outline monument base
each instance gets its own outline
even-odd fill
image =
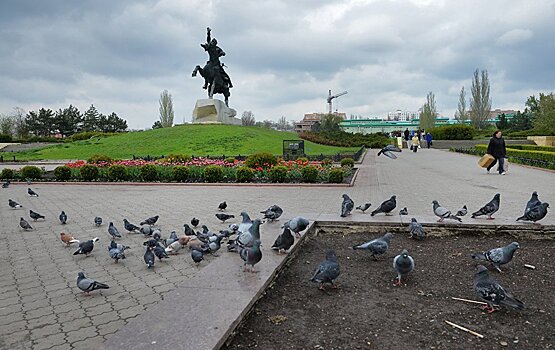
[[[196,102],[192,115],[192,123],[217,123],[237,125],[241,125],[242,123],[240,119],[236,118],[237,112],[233,109],[227,107],[223,101],[216,99],[198,99]]]

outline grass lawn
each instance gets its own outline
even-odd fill
[[[200,156],[213,155],[224,155],[228,156],[245,155],[260,152],[268,152],[278,155],[282,154],[282,141],[300,139],[296,133],[271,130],[257,127],[248,127],[229,125],[203,125],[195,124],[138,132],[132,132],[116,136],[59,144],[35,150],[12,153],[17,159],[28,160],[47,160],[86,159],[95,154],[102,154],[119,159],[129,159],[134,156],[156,156],[172,154],[180,154]],[[345,152],[355,152],[359,148],[343,148],[317,144],[305,140],[305,153],[311,155],[323,154],[330,155]]]

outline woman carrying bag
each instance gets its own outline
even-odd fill
[[[419,136],[415,133],[415,134],[412,139],[412,148],[413,152],[417,152],[417,150],[420,144]]]
[[[497,130],[493,135],[488,144],[487,153],[494,157],[494,161],[487,167],[487,172],[490,173],[491,168],[493,168],[497,162],[498,164],[498,171],[500,175],[505,175],[506,173],[504,170],[504,163],[506,155],[506,151],[505,142],[503,138],[502,139],[502,134],[501,130]]]

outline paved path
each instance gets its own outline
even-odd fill
[[[507,176],[488,175],[476,165],[477,158],[435,150],[422,150],[416,153],[402,152],[397,160],[375,156],[375,151],[370,151],[361,167],[355,186],[351,188],[311,187],[156,186],[64,185],[38,183],[31,185],[41,196],[37,198],[28,198],[25,184],[15,184],[6,189],[0,189],[0,254],[3,258],[3,267],[0,271],[0,349],[91,349],[114,348],[122,339],[135,340],[153,339],[152,333],[165,337],[152,340],[158,345],[175,335],[170,342],[177,348],[208,348],[219,339],[210,339],[232,323],[272,274],[282,258],[271,254],[270,247],[279,230],[279,223],[263,224],[262,230],[264,258],[259,274],[245,275],[241,270],[241,262],[237,256],[226,252],[195,267],[186,253],[156,264],[154,271],[147,271],[142,260],[142,238],[138,235],[125,236],[122,241],[132,247],[126,260],[114,265],[109,259],[106,248],[109,241],[105,225],[97,229],[92,222],[95,215],[103,216],[105,223],[112,220],[122,232],[121,220],[125,217],[136,223],[149,216],[161,214],[160,226],[164,235],[173,229],[181,232],[182,225],[194,216],[199,217],[213,230],[224,228],[214,216],[216,205],[225,198],[229,204],[228,212],[236,214],[243,210],[254,213],[276,203],[284,207],[284,219],[301,214],[312,220],[341,220],[338,214],[342,193],[349,193],[356,203],[371,201],[374,207],[392,194],[397,194],[399,208],[407,206],[411,215],[423,222],[436,221],[431,212],[431,200],[436,199],[445,206],[454,210],[466,203],[471,211],[477,209],[497,192],[501,193],[501,209],[493,221],[475,220],[483,225],[513,224],[516,217],[520,215],[532,191],[537,190],[542,201],[554,202],[555,194],[555,173],[512,165]],[[89,258],[71,255],[74,249],[63,248],[57,237],[62,230],[73,234],[81,240],[99,236],[101,240]],[[109,284],[110,289],[89,297],[82,296],[75,286],[76,274],[82,270],[90,277]],[[201,335],[204,340],[179,335],[177,329],[194,327],[190,313],[204,315],[203,322],[212,322],[213,327]],[[27,218],[29,207],[47,216],[47,221],[30,222],[37,230],[22,233],[18,228],[19,216]],[[399,222],[399,215],[389,217],[355,213],[345,221]],[[20,202],[26,210],[9,210],[6,204],[8,197]],[[61,227],[56,218],[62,209],[70,216],[68,225]],[[229,297],[220,302],[209,297],[221,289]],[[184,295],[206,300],[193,304],[183,303]],[[149,323],[153,332],[141,332],[145,327],[143,321],[160,319],[159,323]],[[549,213],[543,224],[555,225],[555,215]],[[163,328],[168,320],[180,322]],[[172,317],[161,317],[161,310]],[[464,222],[474,222],[467,217]]]

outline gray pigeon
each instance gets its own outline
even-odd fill
[[[150,247],[147,247],[144,256],[144,261],[145,263],[149,269],[155,265],[155,256]]]
[[[369,203],[365,203],[362,205],[360,205],[356,207],[357,210],[361,210],[364,214],[365,212],[365,211],[369,209],[371,205],[371,203],[367,202]]]
[[[508,245],[504,247],[496,248],[491,249],[482,253],[476,253],[472,254],[472,258],[476,260],[483,260],[491,262],[498,271],[501,272],[500,266],[508,263],[511,261],[516,250],[520,248],[519,242],[513,242]]]
[[[241,212],[240,215],[242,217],[242,221],[239,225],[238,231],[242,233],[248,232],[249,229],[252,225],[252,221],[248,214],[245,212]]]
[[[343,197],[343,201],[341,207],[341,217],[344,217],[349,216],[354,207],[354,203],[352,199],[346,194],[343,194],[342,197]]]
[[[158,221],[159,217],[157,214],[156,216],[152,217],[149,218],[140,223],[141,226],[146,224],[151,226],[155,224]]]
[[[140,229],[139,228],[140,233],[141,233],[146,236],[152,236],[153,230],[151,226],[149,225],[142,225]]]
[[[156,244],[156,245],[153,250],[155,255],[160,259],[158,260],[166,259],[170,258],[168,254],[166,253],[165,248],[160,245],[161,244]]]
[[[208,244],[207,243],[208,250],[212,255],[217,256],[215,253],[220,249],[221,245],[221,241],[223,238],[223,236],[216,236],[214,240],[210,240]]]
[[[297,237],[301,237],[301,232],[305,230],[310,224],[309,220],[303,217],[299,216],[298,216],[286,222],[282,228],[288,227]]]
[[[20,217],[20,224],[19,222],[20,227],[24,229],[25,231],[29,230],[33,230],[33,228],[24,218]]]
[[[524,309],[525,305],[521,301],[517,299],[495,280],[489,277],[488,269],[482,265],[478,265],[478,270],[474,277],[474,287],[476,295],[488,304],[484,307],[489,313],[496,311],[493,305],[505,305],[517,309]]]
[[[239,235],[237,238],[237,242],[240,246],[245,247],[249,247],[253,246],[253,245],[256,240],[260,240],[260,228],[261,220],[259,219],[255,219],[252,223],[252,224],[248,231]]]
[[[264,215],[263,219],[266,219],[270,221],[274,221],[279,219],[279,218],[283,213],[283,209],[276,205],[273,205],[266,210],[260,212]]]
[[[376,255],[380,255],[385,253],[388,250],[391,238],[393,237],[393,234],[388,232],[384,236],[374,239],[362,244],[351,247],[356,250],[368,250],[373,258],[377,261]]]
[[[382,154],[392,159],[396,159],[397,157],[396,155],[391,152],[402,152],[402,150],[395,146],[390,144],[381,149],[378,153],[377,156],[379,156]]]
[[[244,262],[244,271],[250,270],[250,272],[258,272],[253,268],[257,263],[261,261],[262,257],[262,252],[260,248],[262,242],[258,239],[256,239],[251,247],[247,247],[241,248],[239,252],[241,257]],[[250,264],[251,268],[247,268]]]
[[[227,205],[226,201],[221,202],[218,206],[218,208],[220,211],[224,211],[227,207]]]
[[[399,213],[399,215],[408,215],[408,210],[406,206],[405,208],[401,209]]]
[[[32,210],[31,209],[29,214],[31,218],[35,221],[37,221],[39,219],[45,219],[45,216],[39,213]]]
[[[63,225],[67,223],[67,216],[65,212],[63,210],[59,216],[59,219],[62,225]]]
[[[536,191],[534,191],[531,196],[530,200],[527,203],[524,213],[524,215],[528,212],[533,208],[538,206],[542,203],[541,202],[538,197],[538,195]]]
[[[8,203],[10,207],[10,208],[15,209],[22,208],[22,206],[18,203],[15,201],[11,199],[10,200],[9,198]]]
[[[216,213],[215,215],[218,219],[222,221],[222,223],[225,223],[225,221],[235,217],[234,215],[230,215],[225,213]]]
[[[489,202],[484,206],[477,211],[473,213],[472,214],[471,218],[475,218],[479,216],[486,215],[488,215],[488,220],[494,220],[491,216],[499,210],[500,202],[500,195],[501,194],[497,193],[490,202]]]
[[[87,258],[88,256],[92,251],[94,247],[94,243],[100,240],[97,236],[91,240],[88,240],[79,244],[79,249],[73,253],[73,255],[84,254],[85,254]]]
[[[140,227],[137,226],[131,223],[125,218],[123,220],[124,228],[129,232],[133,232],[140,231]]]
[[[34,197],[38,197],[39,195],[34,191],[30,188],[29,187],[27,191],[29,195],[29,196]]]
[[[196,228],[199,224],[200,220],[194,217],[193,217],[190,222],[191,222],[192,226]]]
[[[421,224],[417,222],[416,218],[412,218],[411,221],[408,226],[410,235],[409,237],[414,239],[421,240],[425,238],[426,234]]]
[[[176,231],[171,231],[170,236],[166,239],[165,239],[164,243],[166,247],[175,242],[178,241],[179,238],[178,237]]]
[[[187,236],[194,236],[195,234],[194,230],[187,224],[184,224],[184,234]],[[198,223],[197,224],[198,226]]]
[[[118,230],[114,225],[112,221],[111,223],[110,221],[108,229],[108,233],[113,237],[111,238],[122,238],[122,237]]]
[[[467,207],[466,205],[462,205],[464,206],[459,210],[457,212],[455,215],[455,216],[460,217],[465,216],[467,213],[468,212]]]
[[[462,221],[459,217],[452,215],[451,211],[443,207],[439,204],[437,200],[433,200],[435,201],[432,201],[434,214],[439,217],[438,223],[439,222],[443,222],[445,218],[446,219],[451,219],[456,220],[460,222]]]
[[[113,240],[112,240],[108,248],[108,250],[110,258],[114,259],[115,263],[119,263],[117,262],[121,259],[125,259],[126,258],[125,254],[125,250],[130,248],[127,246],[123,246],[125,245],[118,244]]]
[[[2,188],[8,188],[10,186],[11,182],[8,180],[2,183]]]
[[[401,253],[394,258],[393,263],[393,267],[397,273],[397,281],[394,285],[400,286],[402,282],[402,278],[407,275],[414,270],[415,264],[413,258],[409,255],[407,250],[405,248]]]
[[[194,262],[198,265],[204,258],[204,256],[203,252],[196,249],[192,249],[191,252],[191,257]]]
[[[396,207],[396,197],[394,194],[391,198],[383,202],[378,208],[373,211],[372,210],[371,216],[373,216],[379,213],[384,213],[387,215],[393,211]]]
[[[337,260],[336,254],[334,250],[328,250],[325,256],[325,260],[321,262],[313,275],[309,281],[320,283],[319,289],[324,290],[324,283],[330,283],[332,286],[332,288],[337,288],[335,281],[340,274],[340,266]]]
[[[547,208],[549,207],[549,203],[544,202],[539,205],[532,208],[522,216],[517,219],[517,221],[531,221],[535,224],[537,223],[536,222],[544,218],[547,214]]]
[[[285,227],[283,232],[277,237],[272,247],[271,248],[278,251],[278,254],[286,253],[289,248],[293,245],[295,240],[289,228]]]
[[[95,226],[98,227],[102,224],[102,218],[100,217],[95,217],[94,222],[95,222]]]
[[[93,291],[95,290],[102,289],[109,289],[109,286],[105,284],[85,277],[84,273],[79,271],[77,279],[77,287],[81,290],[88,295]]]

